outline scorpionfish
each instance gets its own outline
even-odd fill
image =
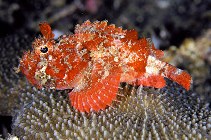
[[[54,39],[54,35],[51,28],[48,23],[44,22],[39,25],[42,36],[35,39],[32,45],[32,51],[25,52],[21,60],[20,59],[19,69],[26,77],[31,84],[39,88],[45,87],[48,88],[61,90],[68,89],[72,89],[69,94],[69,98],[73,107],[81,112],[85,112],[89,113],[92,110],[96,111],[103,110],[108,106],[111,106],[112,102],[116,100],[118,89],[120,82],[126,82],[135,85],[149,86],[157,88],[163,88],[166,84],[164,77],[174,81],[183,86],[186,90],[190,90],[191,81],[191,77],[188,73],[160,60],[164,55],[163,51],[156,49],[152,42],[145,38],[139,38],[136,30],[124,30],[120,27],[117,27],[113,24],[108,25],[107,21],[98,21],[94,22],[86,21],[80,25],[76,25],[74,34],[60,36],[57,40]]]

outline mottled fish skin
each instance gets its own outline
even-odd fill
[[[86,21],[80,25],[76,25],[75,31],[73,35],[63,35],[56,41],[53,39],[54,35],[48,23],[44,22],[39,25],[43,37],[36,38],[32,44],[33,50],[31,51],[25,52],[20,62],[19,68],[26,77],[30,83],[40,88],[43,87],[62,90],[67,89],[73,89],[69,94],[72,106],[81,112],[89,112],[92,110],[97,111],[102,110],[111,105],[112,101],[116,100],[117,93],[120,82],[125,82],[137,85],[149,86],[157,88],[161,88],[166,85],[164,77],[168,78],[183,86],[186,90],[190,90],[191,81],[191,77],[188,73],[160,60],[164,54],[161,50],[156,49],[153,44],[145,38],[138,38],[138,33],[134,30],[124,30],[120,27],[116,27],[114,24],[108,25],[106,21],[98,21],[94,22]]]

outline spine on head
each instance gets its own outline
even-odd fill
[[[54,35],[49,24],[47,22],[43,22],[39,24],[40,30],[44,38],[49,39],[53,39]]]

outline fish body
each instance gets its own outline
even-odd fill
[[[162,51],[155,48],[152,42],[144,38],[138,38],[138,33],[134,30],[125,30],[112,24],[108,25],[107,21],[98,21],[94,22],[86,21],[82,24],[76,26],[74,34],[70,35],[62,35],[57,41],[53,39],[54,35],[49,24],[45,22],[40,24],[40,29],[43,36],[35,39],[32,44],[33,50],[31,51],[25,52],[20,62],[19,68],[26,77],[30,83],[39,88],[43,87],[62,90],[67,89],[73,89],[69,94],[70,101],[73,107],[81,112],[90,112],[90,110],[98,111],[102,110],[111,105],[112,101],[116,100],[117,93],[120,82],[125,82],[136,85],[150,86],[157,88],[161,88],[166,85],[164,77],[171,79],[181,85],[188,90],[190,89],[191,77],[188,73],[160,60],[164,54]]]

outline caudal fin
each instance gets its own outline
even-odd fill
[[[181,85],[187,90],[189,90],[191,85],[192,79],[190,75],[190,74],[187,73],[187,72],[173,66],[169,64],[166,64],[164,68],[164,70],[165,70],[163,74],[164,74],[164,76],[176,82]]]
[[[187,90],[189,90],[191,85],[192,79],[190,75],[186,72],[167,63],[155,58],[156,57],[150,56],[149,56],[147,61],[146,72],[149,75],[159,75],[167,78],[176,82],[182,86]]]

